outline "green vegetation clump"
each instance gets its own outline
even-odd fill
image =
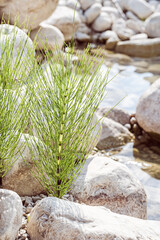
[[[70,188],[83,167],[85,160],[97,141],[98,136],[100,129],[98,125],[99,120],[95,120],[95,112],[103,98],[106,86],[108,82],[107,73],[103,77],[100,71],[102,64],[98,55],[90,57],[88,48],[84,50],[82,56],[77,53],[78,59],[73,66],[72,59],[74,48],[71,46],[71,52],[64,55],[58,47],[52,52],[48,51],[47,47],[44,47],[46,64],[40,66],[35,61],[34,54],[30,54],[25,59],[24,65],[22,63],[23,59],[22,54],[28,44],[20,44],[17,53],[16,59],[13,64],[13,53],[16,37],[16,32],[12,41],[6,41],[5,46],[1,49],[0,68],[0,105],[1,109],[0,124],[0,175],[1,179],[11,167],[22,147],[20,143],[20,139],[30,118],[30,135],[26,135],[26,142],[31,152],[34,165],[34,174],[46,191],[54,196],[61,198]],[[27,50],[32,53],[33,49]]]

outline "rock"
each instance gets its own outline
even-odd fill
[[[99,39],[99,40],[104,41],[108,40],[109,38],[118,39],[118,38],[117,34],[113,31],[109,30],[106,31],[100,34]]]
[[[104,116],[113,120],[123,125],[125,125],[125,124],[129,123],[130,119],[130,114],[126,111],[122,109],[118,108],[116,108],[116,107],[112,109],[110,107],[107,107],[103,108],[98,108],[97,113],[98,115],[103,116]]]
[[[26,1],[12,0],[4,0],[0,1],[0,15],[3,16],[6,21],[10,20],[10,23],[13,24],[18,20],[21,26],[22,26],[29,29],[34,29],[38,27],[40,23],[50,16],[56,8],[57,4],[58,4],[58,0],[45,0],[47,1],[41,0],[30,0]],[[16,18],[19,17],[19,19]]]
[[[81,23],[78,29],[78,33],[79,32],[87,34],[90,34],[91,33],[91,29],[84,23]]]
[[[30,136],[26,134],[27,135],[22,135],[21,139],[20,140],[20,144],[23,144],[25,147],[23,151],[22,149],[22,153],[13,165],[9,172],[7,173],[3,179],[3,188],[9,189],[14,191],[18,193],[21,196],[30,196],[39,194],[43,192],[44,192],[44,190],[41,185],[35,178],[30,170],[34,170],[34,168],[30,151],[28,147],[26,146],[26,142],[25,137],[29,138],[28,139],[28,140],[32,140],[34,138]],[[25,162],[26,160],[27,164]]]
[[[0,56],[2,56],[2,52],[6,47],[11,49],[10,50],[11,54],[10,55],[11,60],[12,58],[12,63],[14,71],[15,71],[14,75],[15,79],[19,79],[23,74],[23,79],[25,73],[26,77],[30,72],[30,68],[32,67],[32,63],[35,55],[34,48],[32,40],[28,37],[26,33],[17,27],[11,25],[5,24],[1,24],[0,27]],[[15,63],[18,59],[18,53],[19,51],[22,55],[21,54],[21,59],[15,70]],[[14,42],[14,47],[13,45]],[[13,51],[12,49],[13,46]]]
[[[118,42],[116,48],[116,52],[127,54],[127,55],[135,57],[152,57],[159,56],[160,54],[160,38],[157,38],[153,39],[144,39],[143,41],[139,40],[133,40],[122,42]]]
[[[141,97],[137,106],[136,113],[136,118],[139,125],[148,133],[153,137],[160,140],[160,96],[160,78],[153,83]]]
[[[54,50],[57,46],[61,49],[64,43],[64,36],[61,31],[57,28],[51,25],[45,24],[46,23],[41,23],[39,27],[31,31],[31,32],[30,36],[33,41],[36,39],[36,48],[39,49],[43,49],[46,44],[45,44],[47,39],[47,46],[50,48],[48,49]]]
[[[119,17],[119,13],[117,9],[114,7],[102,7],[101,11],[107,13],[109,15],[112,20],[113,21]]]
[[[98,3],[93,4],[90,8],[89,8],[86,10],[84,14],[86,18],[87,23],[90,24],[100,15],[102,5]]]
[[[160,12],[159,12],[152,14],[145,22],[145,30],[149,37],[160,37]]]
[[[146,220],[139,219],[114,213],[103,207],[95,206],[91,206],[83,205],[64,200],[49,197],[44,199],[37,204],[30,214],[28,226],[27,230],[32,240],[54,240],[52,239],[60,240],[83,240],[81,239],[90,240],[88,239],[97,240],[121,240],[119,239],[128,240],[134,240],[139,238],[139,240],[148,240],[150,239],[159,240],[160,232],[160,222],[156,221]]]
[[[127,28],[126,23],[124,20],[125,19],[120,19],[122,18],[118,19],[117,22],[116,20],[112,26],[112,30],[116,32],[118,36],[121,40],[126,40],[130,39],[131,36],[135,35],[135,31],[131,30],[132,29]]]
[[[79,10],[81,7],[80,3],[75,0],[67,0],[65,5],[68,7],[73,9],[74,11],[75,9],[76,7],[76,10]]]
[[[118,41],[119,41],[119,38],[116,39],[112,37],[110,38],[106,41],[106,49],[109,50],[114,50],[116,46]]]
[[[127,18],[134,20],[136,20],[136,21],[140,19],[130,11],[127,11],[126,14]]]
[[[126,21],[126,26],[134,31],[134,32],[138,33],[142,33],[146,30],[145,29],[143,22],[139,20],[139,21],[134,20],[130,19]]]
[[[93,0],[79,0],[80,3],[83,10],[85,10],[89,8],[89,6],[90,8],[93,3]]]
[[[126,166],[111,159],[106,157],[97,157],[91,157],[87,159],[82,171],[76,180],[73,184],[71,191],[71,195],[73,196],[74,200],[80,203],[84,203],[88,205],[99,206],[104,206],[108,208],[112,211],[118,213],[135,217],[140,218],[147,218],[147,201],[145,192],[143,187],[139,181],[132,175]]]
[[[98,32],[102,32],[106,30],[111,28],[112,22],[108,14],[103,12],[100,13],[100,14],[93,23],[92,26],[93,30]]]
[[[21,199],[15,192],[4,189],[0,189],[0,239],[3,240],[15,240],[16,237],[18,233],[18,231],[22,224],[22,204]]]
[[[79,41],[80,42],[87,42],[91,40],[91,38],[88,34],[81,32],[78,31],[75,36],[75,39]]]
[[[44,23],[55,26],[64,34],[65,41],[69,41],[72,39],[73,31],[73,21],[74,19],[74,24],[75,30],[74,28],[75,34],[81,22],[80,16],[79,16],[78,12],[68,7],[64,6],[58,6],[54,12],[48,19],[43,22]],[[74,17],[74,11],[75,13],[75,20]]]
[[[147,39],[148,38],[147,34],[143,33],[139,33],[141,34],[137,34],[135,35],[130,37],[130,40],[138,40]]]
[[[144,0],[122,0],[122,2],[124,9],[125,9],[132,12],[136,15],[141,19],[145,19],[150,16],[153,12],[153,10],[151,6]]]
[[[123,145],[128,142],[133,138],[132,134],[128,131],[128,129],[124,127],[119,123],[116,122],[111,119],[107,118],[105,118],[103,119],[102,128],[102,132],[100,136],[100,139],[97,144],[97,148],[101,150],[104,149],[112,148],[113,147],[117,147]]]

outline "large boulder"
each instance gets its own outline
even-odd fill
[[[136,118],[139,125],[147,132],[151,134],[151,136],[155,137],[155,138],[160,140],[160,79],[159,79],[154,83],[153,83],[141,97],[137,106],[136,113]]]
[[[26,145],[26,136],[28,140],[28,141],[32,141],[33,137],[29,137],[29,135],[25,134],[27,135],[22,135],[19,145],[17,148],[17,150],[19,146],[25,146],[22,150],[20,155],[19,155],[17,160],[15,162],[15,158],[13,158],[14,163],[12,167],[8,173],[3,178],[2,184],[3,188],[9,189],[14,191],[20,195],[21,196],[30,196],[39,194],[44,192],[44,190],[41,185],[35,178],[32,173],[33,169],[34,171],[34,166],[31,155],[30,150]]]
[[[126,166],[111,159],[106,157],[101,157],[91,157],[87,159],[82,171],[72,186],[71,193],[75,201],[89,205],[100,206],[104,206],[108,208],[112,211],[118,213],[144,219],[147,217],[147,202],[146,195],[144,189],[142,185],[131,173]]]
[[[148,240],[150,239],[159,240],[160,232],[160,222],[156,221],[149,221],[135,218],[114,213],[107,209],[103,207],[95,206],[89,206],[49,197],[44,199],[40,201],[32,211],[29,218],[29,221],[27,230],[32,240],[54,240],[52,239],[61,240],[90,240],[88,239],[97,240],[133,240],[137,239],[142,240]]]
[[[145,19],[150,16],[153,12],[153,10],[150,4],[148,3],[144,0],[122,0],[122,4],[124,9],[132,12],[136,15],[141,19]]]
[[[18,231],[22,224],[22,213],[23,215],[22,209],[22,205],[21,198],[14,192],[4,189],[0,189],[0,239],[3,240],[15,240],[16,237],[18,233]]]
[[[10,23],[13,24],[18,21],[19,24],[20,22],[20,25],[29,29],[32,29],[37,28],[40,23],[51,15],[55,9],[58,3],[58,0],[29,0],[25,1],[13,0],[1,0],[0,3],[0,15],[4,17],[6,21],[10,20]]]
[[[59,47],[61,49],[64,43],[64,37],[62,33],[57,27],[43,23],[41,23],[39,27],[31,31],[30,36],[33,41],[36,41],[36,48],[38,49],[42,49],[47,46],[49,49],[54,50],[55,50],[56,47]],[[47,41],[47,45],[46,46],[46,41]]]
[[[127,22],[123,20],[125,19],[119,18],[118,20],[114,21],[114,24],[112,25],[112,29],[115,33],[116,31],[116,33],[121,40],[126,40],[131,39],[129,38],[135,34],[135,31],[127,27],[126,23]]]
[[[72,38],[73,32],[73,28],[75,34],[81,22],[80,16],[79,16],[78,12],[68,7],[64,6],[58,6],[54,12],[49,18],[44,21],[44,23],[55,26],[64,34],[65,41],[70,41]],[[74,29],[73,27],[74,25]]]
[[[133,136],[126,127],[122,126],[120,123],[116,122],[113,120],[106,117],[106,118],[103,119],[102,126],[102,130],[99,141],[98,140],[97,146],[99,150],[106,149],[121,146],[130,141],[133,137]]]
[[[159,56],[160,54],[160,38],[156,38],[154,39],[145,39],[142,41],[141,39],[135,40],[126,41],[122,42],[118,42],[115,51],[121,53],[126,54],[130,56],[137,57],[152,57]]]
[[[152,14],[145,22],[145,30],[149,37],[160,37],[160,12],[159,12]]]

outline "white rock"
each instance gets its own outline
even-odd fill
[[[104,206],[108,208],[112,211],[118,213],[135,217],[140,218],[147,218],[147,206],[146,195],[143,187],[139,181],[134,177],[126,166],[111,159],[106,157],[91,157],[87,159],[82,171],[74,183],[71,190],[71,194],[74,198],[74,199],[80,203],[84,203],[88,205],[100,206]]]
[[[46,23],[41,23],[39,27],[31,31],[30,36],[33,41],[36,39],[36,48],[39,49],[43,49],[46,44],[45,44],[47,39],[47,46],[50,48],[48,49],[54,50],[58,45],[60,49],[61,49],[64,43],[64,36],[60,30],[58,28],[51,25],[45,24]]]
[[[38,27],[40,23],[50,16],[53,12],[58,4],[58,0],[46,0],[48,1],[40,0],[31,0],[23,1],[15,0],[11,0],[7,1],[4,0],[0,1],[0,10],[1,16],[3,13],[7,23],[9,19],[11,24],[13,24],[17,21],[17,17],[19,17],[19,22],[21,26],[26,27],[29,29],[33,29]]]
[[[38,181],[36,180],[31,171],[31,169],[34,170],[33,162],[32,161],[32,157],[29,149],[26,145],[26,143],[25,136],[28,138],[28,141],[33,141],[33,137],[30,136],[26,134],[26,135],[22,135],[21,139],[19,144],[25,146],[23,152],[22,150],[22,155],[20,155],[16,162],[15,162],[10,170],[5,176],[3,179],[3,188],[9,189],[14,191],[20,195],[21,196],[30,196],[39,194],[45,191],[43,189],[42,187]]]
[[[132,30],[128,28],[127,29],[126,23],[127,22],[123,20],[125,19],[120,19],[122,18],[118,19],[117,22],[116,20],[112,26],[112,30],[116,32],[118,36],[121,40],[126,40],[131,39],[129,38],[135,34],[135,31]]]
[[[86,10],[84,14],[86,18],[87,23],[89,24],[93,22],[100,14],[102,5],[100,3],[96,3],[94,4],[89,8]]]
[[[123,7],[127,10],[132,12],[137,15],[140,19],[145,19],[150,16],[153,12],[153,10],[151,6],[144,0],[122,0],[123,4]]]
[[[103,120],[102,127],[102,132],[100,136],[100,139],[97,145],[98,148],[101,149],[105,149],[120,146],[131,140],[132,136],[132,134],[124,127],[119,123],[114,121],[113,120],[108,118],[104,118]]]
[[[113,21],[119,17],[119,13],[117,9],[113,7],[102,7],[101,11],[106,13],[109,14],[110,18],[111,16],[112,21]]]
[[[138,21],[130,19],[126,21],[126,26],[131,29],[136,33],[143,33],[145,31],[145,27],[142,21],[138,20],[140,21],[136,20]]]
[[[137,34],[135,35],[130,37],[130,40],[136,40],[147,39],[148,37],[146,33],[139,33],[141,34]]]
[[[94,2],[95,4],[95,1],[93,0],[79,0],[80,3],[83,10],[85,10],[89,8]]]
[[[112,22],[108,14],[103,12],[101,12],[101,13],[96,19],[93,23],[92,26],[93,30],[97,31],[98,32],[102,32],[106,30],[111,28]]]
[[[100,34],[99,39],[99,40],[104,41],[110,39],[108,38],[113,38],[117,39],[118,38],[117,34],[113,31],[109,30],[106,31]]]
[[[158,13],[159,12],[152,14],[145,22],[145,27],[146,33],[147,33],[149,37],[160,37],[160,12]]]
[[[22,209],[22,205],[21,198],[14,192],[4,189],[0,189],[0,239],[3,240],[15,240],[16,237],[18,233],[18,231],[22,224],[22,213],[23,215]]]
[[[75,11],[72,9],[65,6],[58,6],[55,11],[48,19],[43,22],[46,23],[50,25],[56,26],[64,35],[65,40],[68,41],[72,39],[73,31],[73,21],[74,19],[74,24],[75,30],[74,28],[75,34],[81,22],[81,20],[77,11]],[[75,14],[75,20],[74,17],[74,12]]]
[[[160,38],[157,38],[153,39],[144,39],[143,41],[138,39],[139,40],[132,40],[128,41],[120,42],[117,43],[116,50],[117,52],[125,54],[130,56],[137,57],[152,57],[159,56],[160,54]]]
[[[54,240],[52,239],[61,240],[126,240],[145,240],[159,240],[160,232],[160,222],[156,221],[149,221],[135,218],[114,213],[103,207],[95,206],[89,206],[58,199],[49,197],[51,198],[45,198],[38,203],[34,208],[31,213],[29,218],[29,222],[27,230],[32,240]]]
[[[134,14],[130,11],[127,11],[126,14],[127,18],[134,20],[139,20],[139,18]]]
[[[75,9],[78,10],[79,10],[81,6],[80,7],[80,3],[76,0],[67,0],[66,5],[65,3],[66,6],[75,10]]]
[[[78,32],[87,33],[85,34],[90,34],[91,33],[91,29],[84,23],[81,23],[78,29]]]
[[[160,138],[160,79],[156,80],[141,97],[137,106],[136,113],[136,118],[138,122],[138,123],[146,132],[151,133],[157,135],[159,135],[159,140]]]
[[[10,56],[12,60],[12,65],[15,72],[15,77],[16,79],[20,79],[23,73],[23,78],[24,76],[24,71],[27,77],[28,73],[29,74],[33,59],[35,54],[32,40],[28,37],[26,33],[17,27],[11,25],[5,24],[1,24],[0,27],[0,57],[2,54],[2,52],[4,48],[8,45],[8,48],[10,48],[10,52],[12,52],[10,55]],[[18,52],[22,53],[21,58],[21,59],[18,66],[14,67],[15,63],[18,59]],[[13,47],[13,51],[13,53],[11,48],[12,47]],[[14,48],[13,46],[13,42],[14,44]],[[22,70],[23,68],[23,72]]]
[[[81,42],[87,42],[91,40],[91,38],[88,34],[78,31],[75,36],[75,39]]]

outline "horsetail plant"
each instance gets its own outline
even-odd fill
[[[83,167],[85,160],[97,141],[99,131],[98,120],[95,120],[95,112],[103,98],[106,86],[108,82],[108,73],[103,77],[100,71],[102,63],[97,55],[90,57],[89,52],[89,48],[83,51],[82,55],[77,51],[78,60],[73,66],[72,59],[74,48],[71,49],[71,54],[66,52],[64,56],[58,47],[52,53],[45,49],[46,63],[37,69],[37,78],[34,84],[34,97],[32,100],[33,110],[31,114],[32,130],[32,135],[36,135],[32,139],[27,141],[31,152],[34,164],[34,175],[39,181],[48,193],[56,197],[62,198],[69,190]]]
[[[0,27],[0,112],[1,110],[0,117],[0,187],[2,187],[2,179],[10,169],[12,165],[17,158],[18,157],[18,153],[22,147],[20,143],[20,139],[23,132],[26,126],[27,120],[27,116],[29,112],[29,99],[30,97],[26,83],[27,83],[28,79],[29,72],[31,71],[34,60],[34,49],[30,39],[24,34],[25,37],[19,36],[19,30],[16,26],[12,26],[7,24],[1,24]]]

